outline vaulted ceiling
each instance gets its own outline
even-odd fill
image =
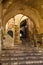
[[[12,3],[13,5],[15,1],[15,4],[17,2],[21,3],[25,5],[29,6],[38,10],[40,15],[41,15],[41,16],[43,20],[43,0],[3,0],[2,2],[4,11],[6,12],[6,8],[7,10],[10,6],[11,8]]]

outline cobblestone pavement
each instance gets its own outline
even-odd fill
[[[43,51],[41,51],[35,48],[32,48],[32,50],[29,50],[29,47],[28,49],[24,46],[15,45],[13,50],[2,50],[2,53],[0,61],[1,61],[2,65],[43,65]]]

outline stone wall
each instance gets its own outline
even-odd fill
[[[13,17],[18,14],[22,14],[29,17],[33,20],[36,25],[37,30],[39,34],[43,32],[40,28],[41,24],[39,24],[43,21],[42,20],[37,10],[30,7],[26,5],[24,5],[20,3],[13,3],[15,4],[11,4],[13,5],[9,8],[8,9],[5,15],[4,14],[3,23],[4,28],[5,26],[7,21],[12,17]]]

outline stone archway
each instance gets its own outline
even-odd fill
[[[11,6],[13,7],[9,8],[8,12],[4,15],[3,22],[3,31],[5,34],[5,27],[8,20],[12,18],[18,14],[22,14],[28,17],[33,20],[34,24],[35,22],[37,32],[40,34],[40,26],[39,22],[41,22],[41,20],[39,19],[41,19],[39,14],[38,11],[32,8],[27,6],[28,5],[23,6],[22,4],[17,5],[17,4],[16,2],[16,6]]]
[[[20,23],[22,23],[22,20],[24,22],[24,20],[27,20],[28,30],[30,30],[28,32],[30,31],[32,35],[33,34],[32,32],[33,32],[33,29],[31,29],[31,28],[33,28],[34,26],[35,30],[36,30],[36,26],[34,22],[30,17],[27,17],[21,14],[17,14],[16,16],[14,16],[14,18],[12,18],[8,22],[11,25],[8,25],[9,30],[12,29],[14,31],[15,28],[15,35],[14,36],[15,36],[15,39],[14,39],[15,42],[19,44],[20,41],[20,36],[19,35],[20,35]],[[30,37],[33,37],[30,35]],[[12,25],[13,27],[11,27]],[[30,34],[30,33],[27,33]],[[32,41],[32,38],[31,41]],[[12,23],[12,22],[14,22]],[[30,24],[32,24],[30,25]],[[14,28],[14,27],[16,27]],[[13,21],[14,20],[14,21]],[[24,24],[23,24],[24,25]],[[13,26],[14,25],[14,26]],[[10,27],[9,27],[10,26]],[[30,26],[30,27],[29,26]],[[31,26],[32,26],[32,27]],[[30,28],[30,29],[29,28]],[[29,39],[28,39],[29,40]]]
[[[25,31],[28,31],[26,32],[26,36],[28,41],[27,41],[32,43],[33,41],[35,47],[37,46],[37,34],[39,33],[37,32],[36,26],[34,22],[29,16],[24,22],[21,22],[20,26],[21,25],[21,27],[24,26]],[[27,25],[25,26],[25,25]],[[22,30],[23,31],[23,30]],[[25,39],[26,40],[26,39]],[[25,42],[26,42],[26,41]]]
[[[4,16],[3,21],[5,24],[2,25],[5,27],[6,23],[10,18],[16,16],[14,15],[21,14],[26,15],[26,16],[31,18],[34,22],[36,26],[36,28],[39,34],[40,32],[39,27],[40,29],[40,23],[39,25],[40,19],[41,19],[39,14],[38,14],[37,10],[30,8],[26,6],[26,9],[25,6],[23,10],[20,10],[20,8],[22,8],[17,6],[15,7],[19,9],[12,8],[12,10],[10,11]],[[11,16],[11,14],[12,14],[12,15]]]

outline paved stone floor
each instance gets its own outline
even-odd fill
[[[43,65],[43,51],[41,51],[37,48],[33,48],[30,50],[31,49],[24,46],[16,45],[15,44],[14,49],[10,50],[2,50],[1,59],[0,58],[0,63],[2,63],[2,65]]]

